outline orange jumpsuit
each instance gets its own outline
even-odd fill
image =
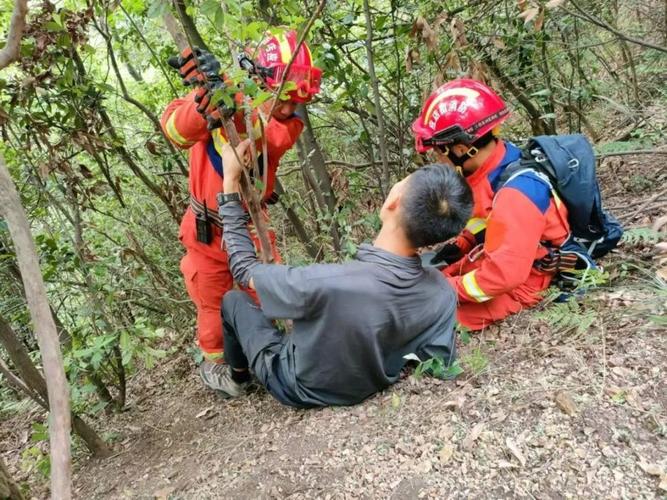
[[[464,255],[461,259],[445,268],[443,272],[457,292],[459,303],[457,318],[461,324],[473,330],[477,330],[539,302],[543,292],[549,285],[554,275],[537,269],[533,264],[548,254],[548,247],[559,247],[568,237],[567,208],[545,182],[535,172],[525,172],[511,178],[499,190],[497,184],[505,167],[520,157],[520,150],[510,143],[498,141],[496,149],[483,165],[466,179],[473,190],[474,203],[473,217],[468,223],[465,230],[455,241]]]
[[[183,98],[174,99],[167,107],[161,119],[163,129],[173,144],[182,149],[189,149],[189,190],[191,197],[191,205],[186,211],[180,226],[179,239],[187,250],[180,266],[188,293],[197,308],[197,329],[198,343],[206,359],[213,361],[221,361],[223,357],[223,344],[221,306],[222,296],[233,287],[233,279],[228,266],[226,251],[222,247],[222,229],[212,224],[213,236],[210,245],[197,241],[195,217],[192,205],[197,204],[207,206],[209,219],[218,222],[216,195],[222,191],[222,178],[221,149],[227,141],[222,127],[208,132],[206,120],[196,110],[195,91]],[[295,143],[303,128],[302,120],[294,115],[283,122],[272,118],[264,128],[267,145],[268,174],[264,191],[267,197],[272,194],[277,169],[281,158]],[[247,137],[243,115],[239,112],[233,118],[241,139]],[[262,135],[258,116],[254,116],[255,137]],[[271,234],[273,257],[278,258],[275,246],[275,235]],[[261,140],[257,140],[258,153],[262,151]]]

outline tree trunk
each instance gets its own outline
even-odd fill
[[[515,98],[523,107],[529,117],[532,131],[534,135],[551,134],[557,133],[541,118],[542,114],[538,108],[522,90],[506,75],[502,71],[492,58],[487,57],[483,59],[484,64],[489,68],[492,73]]]
[[[337,209],[337,199],[332,187],[331,180],[322,151],[313,130],[307,109],[304,105],[299,105],[298,114],[302,117],[304,124],[304,129],[297,143],[297,152],[302,163],[302,167],[311,169],[303,172],[311,185],[323,215],[328,212],[330,217],[332,242],[336,253],[340,252],[341,246],[339,229],[335,217]]]
[[[16,484],[11,478],[2,458],[0,456],[0,498],[11,500],[24,500],[24,497]]]
[[[322,253],[310,236],[298,215],[290,205],[282,198],[285,193],[283,186],[277,178],[274,187],[276,193],[281,197],[280,203],[298,238],[304,246],[309,256],[313,259],[317,261],[321,260]]]
[[[372,51],[373,28],[372,19],[368,0],[364,0],[364,10],[366,22],[366,28],[367,32],[366,45],[368,71],[373,92],[375,109],[378,124],[379,144],[380,153],[382,164],[382,178],[381,188],[385,197],[388,192],[390,178],[386,138],[384,120],[384,115],[382,111],[382,105],[378,82],[375,71],[373,49]]]
[[[40,269],[37,251],[30,230],[29,224],[18,194],[3,159],[0,155],[0,197],[3,201],[0,210],[7,222],[16,252],[20,271],[23,278],[27,301],[42,357],[47,384],[48,401],[51,409],[51,421],[49,427],[51,464],[52,468],[51,485],[52,495],[57,498],[67,500],[71,499],[71,460],[70,439],[71,421],[68,384],[64,371],[58,335],[53,319]]]
[[[187,12],[184,0],[174,0],[174,6],[177,11],[182,23],[183,28],[188,38],[193,46],[206,50],[208,50],[208,48],[200,34],[193,20]]]

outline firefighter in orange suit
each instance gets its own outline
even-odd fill
[[[220,309],[222,296],[233,287],[233,279],[228,266],[226,251],[222,247],[222,231],[217,209],[216,195],[222,191],[222,173],[221,150],[227,141],[217,108],[210,105],[211,91],[202,87],[181,98],[175,99],[167,107],[160,121],[168,138],[178,147],[189,150],[189,178],[190,204],[181,223],[179,237],[186,250],[180,266],[188,292],[197,309],[197,330],[198,344],[205,358],[199,370],[214,370],[224,359],[221,313]],[[295,31],[268,37],[261,45],[256,62],[251,62],[254,72],[269,90],[279,87],[288,63],[294,58],[285,80],[289,82],[288,100],[279,100],[275,105],[273,113],[263,130],[267,148],[268,176],[259,171],[266,183],[263,187],[264,201],[268,201],[272,194],[280,158],[294,145],[303,128],[303,122],[295,113],[296,104],[308,102],[319,90],[321,70],[315,67],[307,44],[303,43],[296,55],[297,41]],[[221,66],[210,53],[195,48],[195,53],[184,51],[176,64],[186,84],[203,83],[206,74],[217,76]],[[259,113],[256,109],[252,118],[258,154],[262,152],[262,130]],[[232,117],[241,139],[248,138],[243,111],[237,111]],[[265,113],[269,112],[273,104],[273,99],[261,105]],[[273,254],[276,258],[275,235],[271,234]],[[238,93],[236,103],[242,102],[243,96]]]
[[[443,246],[436,257],[449,264],[443,271],[457,292],[459,303],[457,318],[462,325],[473,330],[477,330],[539,302],[554,276],[554,271],[549,264],[552,250],[559,247],[569,237],[566,206],[535,171],[519,172],[500,187],[499,182],[505,168],[520,157],[521,151],[511,143],[498,137],[499,126],[507,117],[509,112],[503,100],[487,86],[474,80],[458,79],[441,86],[427,100],[420,115],[413,124],[417,150],[422,153],[433,148],[438,159],[459,169],[473,190],[474,202],[473,217],[459,236]]]

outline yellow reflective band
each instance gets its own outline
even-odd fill
[[[207,352],[203,352],[203,355],[206,360],[213,361],[222,360],[224,357],[224,352],[213,352],[211,353]]]
[[[222,128],[217,128],[212,132],[212,136],[214,144],[215,149],[221,157],[222,155],[223,146],[228,142],[226,137],[222,133]]]
[[[555,190],[552,190],[552,195],[553,195],[556,206],[557,209],[560,210],[562,203],[561,199],[560,198]]]
[[[292,51],[286,36],[280,35],[278,38],[280,46],[281,56],[281,60],[283,64],[287,64],[291,61]]]
[[[302,45],[303,51],[304,49],[308,57],[308,64],[311,65],[312,65],[312,61],[313,61],[311,52],[307,44],[305,43]]]
[[[229,142],[223,133],[223,128],[217,128],[211,133],[213,140],[215,149],[221,157],[222,155],[223,146]],[[254,137],[255,139],[259,139],[262,134],[262,128],[258,117],[255,122],[253,127]],[[243,140],[247,138],[249,134],[245,133],[239,133],[239,139]]]
[[[430,121],[433,112],[436,106],[442,101],[446,98],[452,96],[460,96],[472,98],[476,98],[480,94],[476,90],[465,88],[453,88],[449,89],[438,95],[430,105],[424,115],[423,123],[426,124]]]
[[[467,294],[473,299],[478,302],[484,302],[489,300],[493,297],[487,296],[479,286],[475,277],[475,271],[471,271],[463,276],[462,283]]]
[[[189,146],[195,143],[186,139],[180,134],[176,128],[175,123],[175,118],[176,112],[173,112],[167,121],[166,126],[166,130],[167,134],[171,140],[181,146]]]
[[[480,218],[471,218],[466,225],[466,229],[475,235],[482,231],[486,228],[486,219]]]
[[[256,141],[262,137],[263,127],[261,121],[260,123],[261,117],[257,116],[253,126],[253,137]]]

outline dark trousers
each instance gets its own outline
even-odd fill
[[[277,400],[290,406],[303,407],[298,398],[285,382],[288,378],[283,373],[280,361],[281,354],[284,344],[284,336],[263,313],[260,307],[243,291],[233,290],[223,295],[222,308],[225,360],[232,368],[239,369],[251,368],[257,378]]]

